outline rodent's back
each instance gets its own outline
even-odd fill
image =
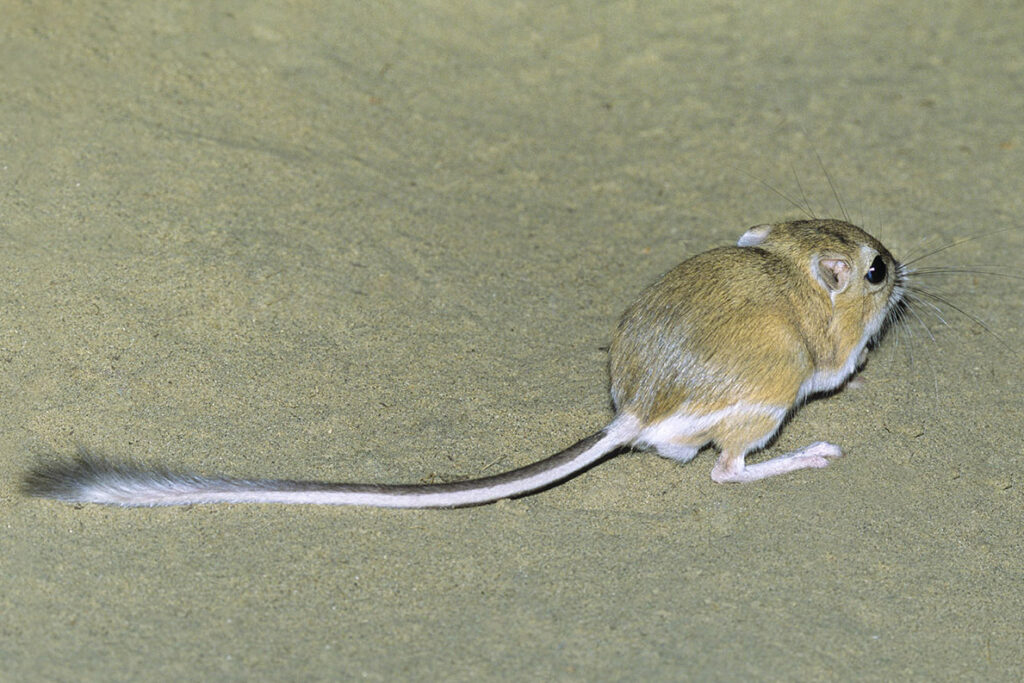
[[[677,411],[685,403],[700,412],[711,412],[740,401],[791,406],[803,381],[814,371],[804,331],[808,325],[825,326],[829,313],[827,301],[787,259],[757,247],[723,247],[699,254],[676,267],[643,292],[623,316],[614,335],[610,350],[612,396],[617,409],[650,424]]]

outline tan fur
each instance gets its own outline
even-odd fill
[[[738,246],[714,249],[683,262],[642,293],[623,316],[611,344],[612,397],[619,411],[648,426],[684,413],[689,419],[711,415],[740,403],[793,409],[808,394],[835,389],[863,359],[863,345],[876,333],[890,307],[897,265],[883,245],[858,227],[832,219],[758,226],[745,233]],[[763,445],[777,431],[783,419],[737,411],[709,427],[701,423],[699,431],[675,435],[671,444],[698,446],[714,441],[724,453],[717,469],[732,471],[746,453]],[[889,271],[885,282],[872,285],[864,277],[876,256],[882,257]]]

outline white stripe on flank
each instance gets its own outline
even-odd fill
[[[636,440],[637,444],[658,448],[660,444],[677,445],[680,439],[685,442],[687,438],[696,436],[713,428],[722,422],[733,418],[749,416],[766,416],[781,424],[790,407],[756,403],[738,402],[725,408],[705,414],[696,414],[687,411],[688,406],[684,404],[676,413],[653,424],[642,430]],[[699,447],[705,444],[688,444]]]

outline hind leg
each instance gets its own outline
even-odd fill
[[[776,457],[766,461],[749,465],[745,463],[745,457],[750,450],[723,450],[710,475],[715,482],[749,482],[805,468],[822,468],[830,464],[830,458],[841,457],[842,451],[838,446],[825,442],[817,442],[802,449]]]
[[[716,482],[745,482],[754,481],[801,469],[826,467],[831,459],[843,455],[839,447],[825,442],[817,442],[801,449],[756,464],[745,464],[745,456],[765,445],[775,434],[781,425],[783,416],[750,415],[723,425],[715,440],[722,450],[710,476]]]

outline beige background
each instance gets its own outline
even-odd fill
[[[551,678],[558,680],[931,679],[1019,680],[1024,673],[1021,280],[994,276],[933,277],[926,282],[995,333],[942,306],[948,327],[921,307],[935,341],[917,323],[882,346],[865,371],[863,387],[805,407],[784,431],[773,452],[828,438],[849,452],[832,467],[747,486],[713,486],[708,452],[684,468],[648,454],[627,454],[538,496],[470,510],[413,512],[249,506],[146,510],[77,507],[20,497],[17,478],[41,453],[72,453],[76,447],[210,472],[377,481],[433,481],[499,471],[549,455],[609,420],[605,348],[618,315],[642,287],[689,254],[732,241],[752,224],[800,215],[761,181],[827,215],[840,213],[815,154],[832,173],[849,214],[903,256],[1000,229],[926,260],[932,266],[1021,268],[1024,206],[1024,17],[1019,3],[848,2],[817,10],[803,3],[451,3],[3,2],[0,29],[0,497],[0,677],[4,680]]]

